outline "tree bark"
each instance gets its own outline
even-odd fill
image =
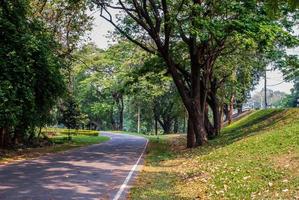
[[[119,113],[119,130],[123,130],[123,120],[124,108],[124,104],[123,97],[122,94],[120,98]]]
[[[209,139],[211,139],[217,137],[219,135],[221,128],[221,108],[218,101],[214,95],[214,98],[211,94],[211,101],[210,99],[209,104],[211,108],[213,115],[213,125],[214,131],[212,135],[210,135]]]
[[[187,148],[193,148],[195,144],[195,135],[193,125],[191,120],[189,117],[188,121],[187,134]]]
[[[205,122],[205,128],[207,132],[208,139],[212,139],[216,137],[216,133],[215,126],[212,125],[209,118],[209,113],[208,104],[206,104],[205,113],[205,119],[204,124]],[[214,115],[214,112],[213,113]]]
[[[193,131],[193,132],[195,136],[195,143],[194,147],[199,146],[201,146],[207,143],[207,133],[205,128],[204,119],[204,113],[200,111],[199,105],[194,104],[194,111],[196,112],[189,112],[189,117],[192,123]],[[189,124],[188,125],[189,127]]]

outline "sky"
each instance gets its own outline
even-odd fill
[[[113,31],[113,26],[109,23],[107,22],[99,16],[99,13],[95,13],[93,14],[94,18],[94,24],[93,29],[90,33],[89,35],[91,42],[95,43],[98,47],[102,49],[106,49],[109,45],[114,44],[110,36],[109,38],[109,32]],[[283,82],[282,72],[278,71],[268,71],[267,74],[267,82],[268,88],[274,90],[274,91],[278,90],[289,94],[290,90],[293,86],[293,82]],[[252,94],[263,89],[264,85],[264,79],[262,78],[259,83],[251,93]],[[297,50],[290,50],[289,52],[293,54],[299,54],[299,49],[295,49]],[[278,85],[275,85],[278,84],[278,83],[282,83]]]

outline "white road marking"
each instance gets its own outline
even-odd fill
[[[128,175],[123,183],[114,197],[113,200],[118,200],[121,196],[124,190],[127,186],[127,185],[136,169],[146,149],[148,142],[148,140],[147,140],[144,148],[142,153],[135,164],[130,171]]]

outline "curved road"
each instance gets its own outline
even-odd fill
[[[146,139],[141,137],[125,135],[126,134],[113,134],[105,133],[101,135],[109,136],[112,139],[107,142],[69,151],[62,153],[46,156],[13,164],[0,166],[0,200],[57,200],[87,200],[126,199],[128,192],[128,186],[123,183],[126,182],[130,185],[135,177],[136,173],[132,173],[132,169],[136,168],[136,164],[143,152],[147,143]],[[133,175],[129,181],[130,175]]]

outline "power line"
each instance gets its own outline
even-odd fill
[[[281,82],[276,84],[270,85],[266,85],[269,87],[280,85],[281,84],[286,82],[284,81]]]

